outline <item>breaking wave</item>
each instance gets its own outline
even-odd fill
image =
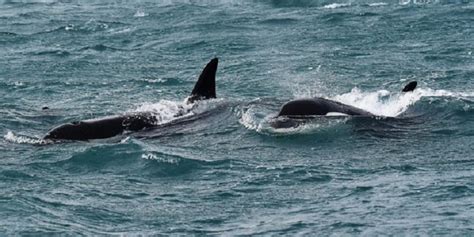
[[[338,8],[347,7],[351,5],[350,3],[345,3],[347,4],[341,3],[334,3],[326,5],[325,5],[321,8],[328,9],[334,9]]]

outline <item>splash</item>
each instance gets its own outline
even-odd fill
[[[465,98],[474,96],[474,93],[462,93],[452,92],[445,90],[435,90],[428,88],[421,88],[417,89],[413,92],[407,93],[397,92],[399,93],[392,93],[386,90],[381,90],[374,92],[363,92],[358,88],[354,88],[348,93],[338,95],[329,99],[332,99],[347,104],[366,110],[376,115],[391,117],[396,117],[404,112],[412,105],[424,97],[446,97]]]
[[[348,118],[347,116],[335,116],[329,119],[323,118],[316,119],[299,124],[298,126],[286,128],[275,128],[270,125],[275,121],[276,114],[272,113],[266,113],[265,109],[257,106],[251,106],[251,107],[244,109],[241,114],[241,118],[239,119],[239,123],[249,130],[252,130],[257,132],[263,134],[278,136],[283,136],[295,134],[310,134],[316,132],[322,132],[329,129],[336,127],[340,124],[346,122]]]
[[[200,101],[191,104],[186,101],[187,100],[181,101],[161,100],[157,103],[145,103],[139,106],[135,109],[128,112],[150,112],[155,116],[156,120],[156,125],[160,125],[165,124],[177,119],[182,118],[188,117],[202,113],[208,110],[212,107],[220,103],[223,99],[214,99],[212,100]]]
[[[264,124],[263,125],[262,121],[270,120],[268,119],[273,116],[271,115],[266,116],[262,114],[257,112],[254,107],[251,107],[242,112],[241,118],[239,119],[239,123],[240,123],[245,127],[250,130],[254,130],[258,132],[261,132]]]
[[[24,144],[28,144],[39,145],[48,144],[51,143],[47,141],[42,139],[24,136],[22,135],[17,135],[10,131],[8,131],[4,138],[6,140],[13,143]]]

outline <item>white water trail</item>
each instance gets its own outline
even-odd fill
[[[350,92],[335,96],[328,99],[331,99],[363,109],[379,116],[396,117],[404,112],[412,105],[424,97],[449,97],[462,98],[474,96],[474,93],[452,92],[445,90],[435,90],[428,88],[419,88],[412,92],[404,93],[402,92],[392,93],[386,90],[381,90],[373,92],[364,92],[357,88],[353,88]]]
[[[20,144],[24,144],[41,145],[51,143],[47,141],[39,138],[35,138],[21,135],[17,135],[10,131],[9,130],[5,136],[4,134],[4,139],[7,141],[14,143]]]
[[[333,9],[345,7],[351,6],[351,4],[349,3],[333,3],[331,4],[325,5],[321,8],[326,9]]]

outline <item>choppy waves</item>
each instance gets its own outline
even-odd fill
[[[1,235],[313,235],[468,235],[472,232],[473,162],[472,155],[474,124],[472,70],[472,2],[463,0],[407,1],[192,1],[128,2],[106,1],[0,1],[0,96],[0,229]],[[155,128],[100,140],[46,144],[41,138],[52,127],[73,121],[134,112],[154,113],[158,121]],[[376,114],[377,118],[333,117],[317,118],[295,129],[274,129],[268,124],[284,103],[292,98],[320,96],[357,106]],[[213,57],[220,58],[217,76],[217,99],[192,106],[184,102],[206,62]],[[420,87],[413,93],[401,94],[398,87],[409,80],[418,80]]]

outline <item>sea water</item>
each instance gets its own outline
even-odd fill
[[[269,0],[253,1],[236,0],[196,1],[123,1],[1,0],[0,5],[0,230],[1,235],[103,234],[148,235],[362,235],[447,235],[468,236],[474,234],[474,57],[474,3],[468,0],[284,1]],[[41,139],[48,130],[62,123],[139,111],[152,111],[159,117],[159,129],[125,134],[108,139],[79,142],[53,143]],[[316,119],[297,128],[274,129],[269,124],[283,103],[293,98],[321,96],[361,108],[377,115],[373,118],[328,117]],[[180,117],[186,123],[176,122],[175,114],[182,108],[202,69],[213,56],[220,58],[217,76],[217,99],[200,102]],[[411,93],[401,93],[402,86],[413,80],[418,81],[418,89]]]

